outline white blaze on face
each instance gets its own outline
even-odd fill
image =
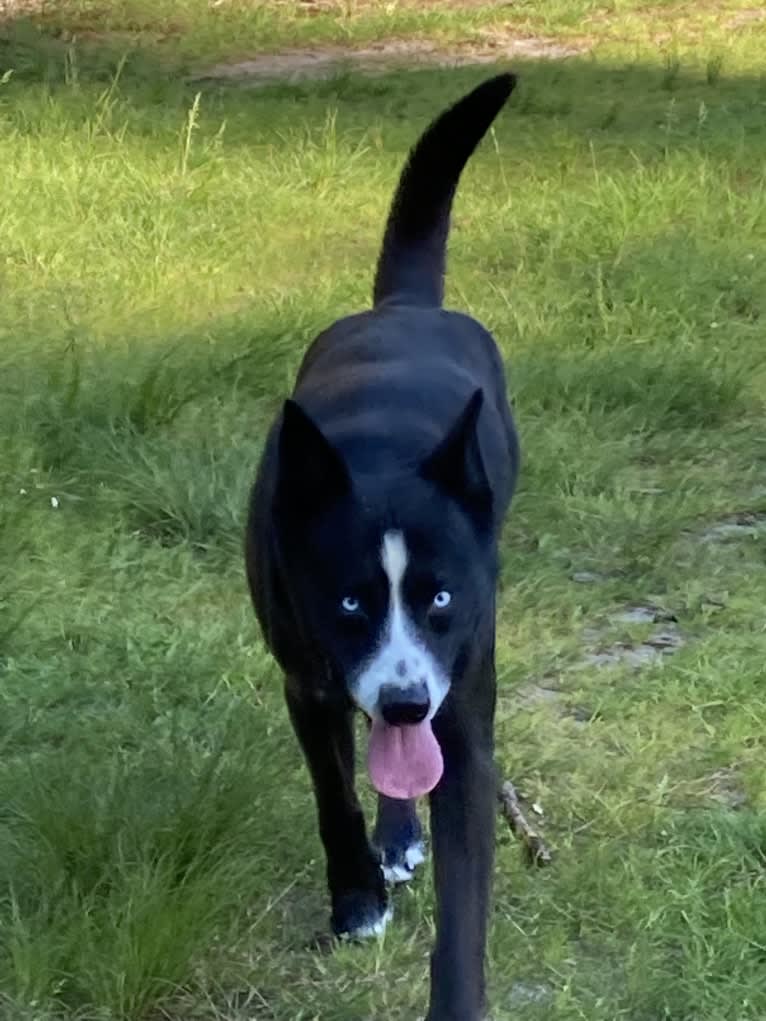
[[[401,532],[389,531],[384,534],[380,555],[381,562],[389,584],[389,601],[388,612],[377,649],[361,669],[354,684],[356,701],[371,718],[376,716],[380,688],[387,683],[402,687],[425,683],[429,692],[430,704],[428,719],[432,719],[449,689],[449,682],[443,670],[418,635],[414,624],[408,616],[403,600],[402,585],[409,559],[404,537]]]

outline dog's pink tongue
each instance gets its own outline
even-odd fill
[[[370,731],[368,751],[368,767],[373,784],[380,793],[395,799],[411,799],[427,793],[435,787],[444,771],[441,750],[428,720],[416,725],[391,726],[380,720],[375,720]]]

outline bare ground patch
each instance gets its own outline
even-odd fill
[[[382,0],[297,0],[297,8],[304,13],[330,13],[345,17],[349,17],[380,8]],[[387,10],[427,8],[439,10],[469,10],[473,8],[486,6],[486,0],[387,0],[385,5]],[[498,6],[513,7],[513,0],[499,0]],[[212,0],[220,5],[227,0]]]
[[[726,23],[729,28],[737,29],[745,27],[759,22],[766,21],[766,7],[758,7],[741,10],[732,16]]]
[[[602,642],[603,634],[597,630],[584,636],[593,642],[594,647],[577,666],[578,670],[590,667],[603,667],[623,664],[635,669],[658,662],[664,657],[671,655],[686,644],[676,625],[671,624],[666,627],[655,631],[641,642],[617,641],[607,644]]]
[[[718,769],[707,777],[704,783],[704,792],[709,799],[729,809],[739,809],[746,805],[747,799],[742,778],[735,766],[726,766]]]
[[[599,713],[587,705],[572,702],[568,692],[567,675],[575,675],[581,671],[621,666],[635,671],[654,665],[677,652],[688,643],[679,627],[676,615],[671,611],[647,602],[632,604],[614,610],[603,625],[584,627],[581,637],[582,656],[553,673],[529,678],[509,693],[501,693],[500,698],[508,703],[514,712],[533,712],[546,706],[559,718],[572,720],[576,726],[585,726],[598,718]],[[641,639],[615,635],[614,628],[622,625],[652,625],[651,630]]]
[[[730,515],[714,523],[697,533],[698,541],[709,543],[720,543],[729,540],[752,539],[766,534],[766,512],[758,511],[742,511]]]
[[[0,22],[7,19],[29,15],[40,12],[43,6],[44,0],[0,0]]]
[[[289,50],[255,56],[249,59],[216,64],[196,74],[194,80],[227,80],[257,85],[279,80],[321,79],[331,77],[345,70],[352,70],[368,74],[378,74],[401,67],[436,66],[447,67],[489,64],[520,57],[535,59],[561,59],[584,52],[587,48],[586,44],[575,42],[563,43],[549,37],[519,36],[504,32],[482,32],[480,41],[448,46],[427,40],[390,40],[361,48],[338,46]]]
[[[731,811],[738,811],[748,807],[748,798],[740,766],[737,762],[729,765],[723,765],[711,772],[683,782],[678,786],[678,791],[681,795],[681,803],[690,808],[721,808]]]

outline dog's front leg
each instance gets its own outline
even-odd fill
[[[320,832],[326,855],[328,884],[332,903],[331,926],[336,935],[358,937],[374,935],[382,931],[389,917],[384,879],[378,856],[373,853],[367,838],[363,814],[355,793],[354,780],[354,750],[352,712],[347,706],[330,704],[311,696],[311,688],[292,678],[286,681],[286,697],[291,719],[308,764],[315,792]]]
[[[485,712],[478,706],[446,705],[434,722],[445,760],[444,776],[431,796],[431,821],[436,899],[436,944],[432,955],[430,1005],[427,1021],[480,1021],[484,1007],[484,961],[488,904],[493,856],[495,808],[495,775],[492,753],[492,699],[488,697]]]

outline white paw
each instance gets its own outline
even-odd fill
[[[399,862],[389,865],[382,866],[385,879],[388,883],[397,884],[410,881],[413,877],[415,868],[425,861],[425,849],[423,843],[419,841],[407,847],[404,856],[404,863]]]
[[[384,932],[388,923],[393,918],[393,908],[390,904],[381,916],[377,919],[373,921],[369,921],[344,934],[341,938],[350,940],[363,939],[367,939],[381,936]]]
[[[408,868],[411,870],[425,861],[425,848],[422,840],[416,843],[411,845],[407,850],[405,854],[405,860]]]

